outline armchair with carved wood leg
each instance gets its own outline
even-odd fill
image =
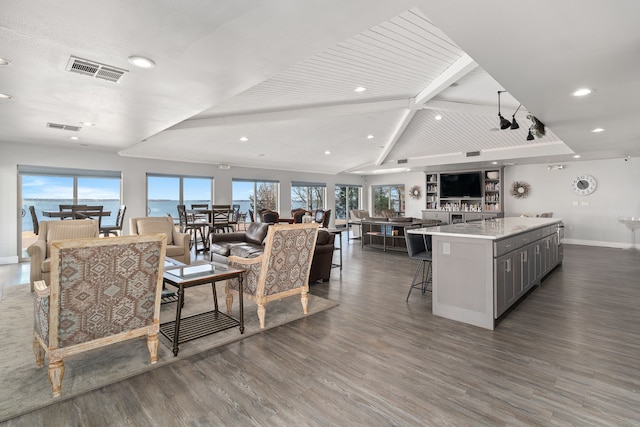
[[[148,235],[115,237],[107,239],[98,238],[59,240],[51,243],[51,273],[50,284],[40,281],[35,282],[34,327],[33,347],[37,367],[43,367],[45,355],[48,359],[48,373],[53,397],[61,396],[65,357],[141,336],[147,336],[147,344],[152,364],[157,362],[160,304],[167,237],[163,234]]]
[[[233,256],[228,257],[230,267],[246,269],[246,278],[243,284],[243,294],[250,299],[254,299],[258,305],[257,312],[261,328],[265,328],[266,306],[267,302],[284,298],[293,295],[300,294],[303,311],[306,315],[308,311],[308,280],[318,233],[318,224],[312,223],[279,225],[270,225],[266,238],[264,253],[256,258],[244,258]],[[230,279],[225,286],[227,310],[230,314],[233,301],[233,291],[238,292],[238,284],[237,279]]]

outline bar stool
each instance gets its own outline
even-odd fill
[[[406,301],[408,302],[411,292],[415,288],[420,288],[423,294],[427,291],[431,291],[428,288],[428,284],[431,278],[432,258],[431,235],[421,234],[405,233],[405,239],[409,257],[413,259],[421,261],[416,268]],[[416,281],[420,275],[421,281]]]

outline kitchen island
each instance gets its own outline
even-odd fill
[[[516,302],[523,297],[562,261],[562,218],[532,218],[508,217],[489,220],[409,230],[407,232],[432,236],[433,270],[432,310],[435,315],[493,330],[497,319]]]

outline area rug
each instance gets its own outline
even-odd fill
[[[174,358],[168,340],[161,336],[157,363],[151,366],[145,338],[138,338],[65,358],[65,370],[62,386],[62,397],[52,398],[46,365],[38,370],[35,365],[35,357],[32,350],[33,322],[33,301],[28,285],[18,285],[5,288],[0,301],[0,422],[4,421],[39,408],[44,407],[167,364],[177,362],[195,354],[230,343],[304,317],[299,295],[267,303],[266,329],[260,330],[254,302],[245,301],[245,332],[241,335],[237,327],[181,344],[178,356]],[[182,312],[182,317],[212,309],[213,303],[211,286],[205,285],[186,289],[185,294],[185,305]],[[335,307],[337,303],[309,294],[309,312],[307,316]],[[161,322],[175,320],[176,302],[161,306]],[[224,285],[217,284],[218,298],[221,310],[226,311],[224,300]],[[233,317],[237,316],[237,300],[234,300]]]

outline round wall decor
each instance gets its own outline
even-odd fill
[[[512,185],[511,187],[510,194],[516,198],[526,198],[529,194],[530,190],[530,186],[528,183],[520,181],[515,181]]]
[[[572,182],[571,187],[574,192],[578,195],[588,195],[594,192],[597,186],[597,183],[594,177],[590,175],[581,175],[575,177]]]
[[[421,189],[419,185],[415,185],[410,188],[409,193],[410,197],[417,200],[420,199],[421,195]]]

